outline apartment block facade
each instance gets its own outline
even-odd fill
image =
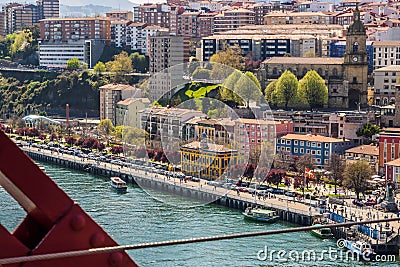
[[[247,9],[241,8],[236,9],[231,9],[223,12],[219,14],[214,17],[214,33],[218,33],[239,28],[239,27],[244,26],[255,24],[255,12]]]
[[[348,149],[354,146],[353,141],[346,139],[339,139],[328,137],[316,135],[310,135],[289,134],[284,136],[276,140],[276,150],[278,154],[280,150],[293,156],[298,156],[311,155],[313,159],[314,164],[319,167],[323,167],[329,164],[329,158],[333,153],[342,154]]]
[[[109,42],[111,36],[110,31],[111,20],[109,18],[97,17],[95,18],[53,18],[40,20],[40,36],[43,41],[63,42],[85,40],[93,39],[98,40],[103,40]]]
[[[396,86],[399,82],[400,76],[400,65],[392,65],[390,66],[383,67],[374,70],[374,86],[373,88],[374,92],[374,96],[373,103],[376,105],[380,105],[384,106],[395,103],[396,91]]]

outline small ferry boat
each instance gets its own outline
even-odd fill
[[[116,177],[111,177],[110,181],[110,185],[111,187],[119,192],[124,193],[127,191],[127,187],[126,182],[121,179],[122,178]]]
[[[322,239],[326,239],[333,238],[333,235],[330,228],[322,228],[318,229],[311,230],[312,235]],[[324,224],[315,224],[312,226],[321,226]]]
[[[357,241],[343,240],[343,246],[349,250],[355,255],[356,255],[359,260],[365,260],[367,261],[374,260],[376,254],[369,243],[362,241]]]
[[[279,218],[279,217],[276,212],[276,211],[258,208],[247,207],[245,211],[243,214],[245,219],[248,219],[256,221],[263,222],[271,223],[276,222]]]

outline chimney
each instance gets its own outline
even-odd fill
[[[68,127],[69,125],[69,104],[66,104],[66,123]]]

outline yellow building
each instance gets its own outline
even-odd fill
[[[204,138],[201,142],[197,141],[181,146],[181,170],[186,174],[207,179],[217,179],[223,175],[225,170],[230,166],[237,164],[239,160],[239,156],[238,151],[227,148],[222,145],[208,144]]]

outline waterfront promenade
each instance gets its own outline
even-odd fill
[[[206,180],[201,180],[198,182],[184,180],[150,172],[121,166],[115,164],[100,162],[72,155],[55,152],[48,150],[24,146],[23,150],[29,154],[32,158],[46,161],[68,167],[82,170],[107,177],[118,176],[134,183],[157,190],[165,191],[209,203],[214,203],[236,209],[243,210],[248,206],[256,206],[258,205],[277,210],[282,220],[304,225],[310,225],[316,216],[320,216],[324,211],[317,207],[315,201],[306,200],[304,201],[298,201],[293,197],[281,195],[270,194],[264,197],[258,197],[246,192],[237,193],[236,191],[210,185],[208,185]],[[353,205],[350,203],[345,205],[332,204],[328,204],[326,211],[332,215],[331,217],[341,217],[348,221],[357,221],[395,216],[397,215],[376,210],[371,207],[361,208]],[[400,223],[398,221],[385,225],[371,225],[371,230],[378,231],[379,238],[375,238],[361,233],[358,238],[367,240],[372,243],[379,245],[383,245],[396,240],[400,232]],[[391,234],[385,238],[380,238],[382,232],[386,233],[391,232]]]

